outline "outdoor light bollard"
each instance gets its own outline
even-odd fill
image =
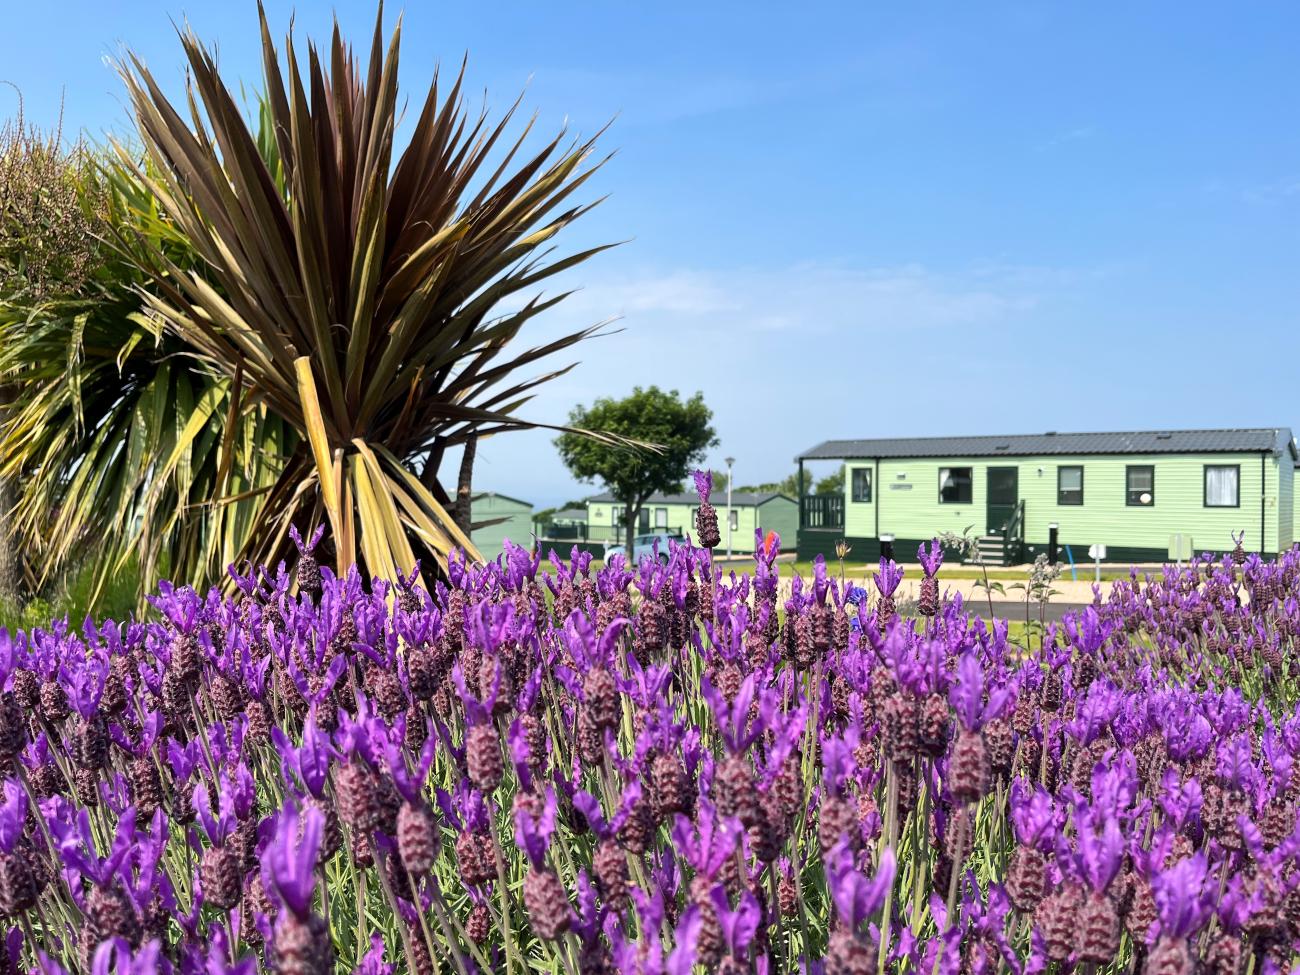
[[[1058,536],[1059,524],[1054,522],[1048,525],[1049,534],[1048,541],[1048,562],[1052,565],[1056,565],[1058,561]]]
[[[887,561],[893,561],[894,557],[893,547],[894,535],[890,534],[882,534],[880,537],[880,544],[881,558]]]

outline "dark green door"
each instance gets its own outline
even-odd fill
[[[988,467],[987,472],[987,530],[991,533],[1003,533],[1014,515],[1018,500],[1018,467]]]
[[[638,514],[638,533],[645,534],[650,531],[650,518],[651,514],[649,509],[643,507]]]

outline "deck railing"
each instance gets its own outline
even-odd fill
[[[1005,542],[1005,551],[1018,562],[1022,556],[1024,545],[1025,509],[1024,499],[1017,502],[1012,516],[1006,526],[1004,534]]]
[[[563,540],[588,541],[588,525],[584,523],[570,524],[564,525],[552,523],[543,526],[542,536],[550,539]]]
[[[825,495],[808,495],[803,498],[801,504],[801,528],[813,530],[843,530],[845,522],[845,513],[844,496],[837,494],[827,494]]]

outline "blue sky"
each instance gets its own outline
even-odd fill
[[[503,109],[521,89],[541,128],[590,133],[614,117],[605,145],[619,152],[592,186],[610,198],[569,235],[570,246],[628,239],[567,282],[584,289],[537,327],[535,340],[615,315],[622,330],[581,350],[582,365],[529,406],[535,419],[561,421],[573,404],[652,382],[707,396],[722,440],[712,462],[734,454],[740,482],[782,477],[798,450],[830,437],[1300,424],[1295,333],[1300,322],[1300,77],[1293,58],[1300,11],[1289,4],[886,4],[553,4],[411,3],[405,6],[403,64],[408,93],[423,88],[436,62],[453,65],[468,51],[471,84]],[[256,82],[256,7],[251,3],[62,0],[7,8],[0,77],[21,87],[32,120],[52,121],[63,97],[67,127],[96,134],[128,127],[119,84],[106,60],[129,43],[162,78],[180,83],[180,56],[171,21],[188,18],[199,35],[217,42],[228,74]],[[476,485],[548,505],[593,490],[570,480],[545,433],[503,435],[482,445]],[[272,23],[282,30],[295,8],[299,35],[328,36],[330,4],[268,2]],[[370,3],[339,2],[344,27],[361,44],[370,26]]]

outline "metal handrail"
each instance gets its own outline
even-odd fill
[[[1024,542],[1025,503],[1022,499],[1017,502],[1012,516],[1005,527],[1004,538],[1005,544],[1010,554],[1020,555]]]

